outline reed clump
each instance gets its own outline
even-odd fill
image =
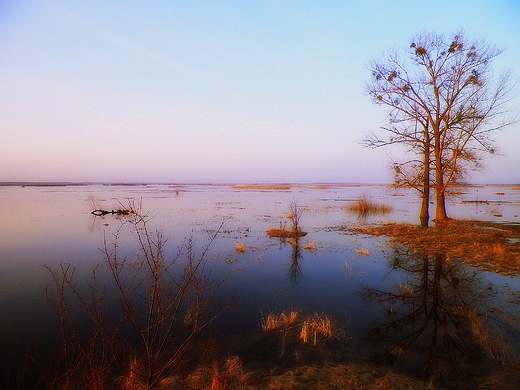
[[[298,325],[298,312],[294,311],[291,311],[286,314],[285,312],[279,313],[281,314],[270,313],[265,317],[262,318],[262,331],[271,331],[288,330],[294,328]]]
[[[392,207],[384,204],[380,204],[372,201],[368,196],[362,195],[355,201],[349,205],[347,210],[351,213],[354,213],[360,216],[365,217],[370,215],[383,214],[387,214],[392,211]]]
[[[289,311],[278,314],[271,312],[266,317],[262,317],[262,330],[267,332],[272,331],[280,332],[284,333],[284,338],[287,337],[289,331],[294,331],[298,336],[299,340],[305,344],[311,343],[316,346],[319,341],[325,341],[336,337],[333,324],[332,318],[324,313],[314,313],[301,319],[298,312],[294,311]]]
[[[314,313],[314,314],[306,318],[303,322],[301,327],[300,338],[301,341],[306,344],[309,343],[316,345],[318,340],[327,340],[334,337],[332,323],[330,317],[323,313],[321,314]]]

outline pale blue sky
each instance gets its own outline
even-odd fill
[[[385,108],[373,106],[363,88],[369,77],[368,64],[391,47],[407,47],[412,36],[423,30],[449,34],[463,28],[470,37],[482,38],[507,49],[494,63],[496,76],[507,66],[518,80],[520,76],[520,2],[516,0],[380,1],[277,1],[200,1],[194,0],[146,1],[0,0],[0,181],[132,181],[155,182],[314,182],[391,183],[392,175],[388,168],[392,157],[398,161],[401,149],[367,150],[358,143],[364,134],[384,124]],[[520,183],[520,127],[519,123],[496,137],[502,156],[488,160],[487,172],[473,175],[473,183]],[[520,97],[515,98],[514,105],[520,108]]]

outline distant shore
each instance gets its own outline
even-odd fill
[[[109,186],[150,186],[154,185],[181,186],[224,186],[231,187],[235,189],[287,189],[303,187],[310,187],[320,189],[339,187],[381,186],[393,187],[393,184],[385,183],[196,183],[140,182],[72,182],[20,181],[6,181],[0,183],[0,187],[20,186],[23,187],[55,187],[78,186],[92,186],[96,185]],[[452,187],[520,187],[520,183],[513,183],[509,184],[477,184],[453,185]]]

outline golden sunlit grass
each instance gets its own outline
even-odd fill
[[[318,248],[317,244],[313,242],[308,242],[304,248],[306,250],[310,252],[317,250]]]
[[[235,242],[235,251],[238,253],[244,254],[246,251],[246,246],[245,244],[241,244],[237,242]]]
[[[284,331],[295,328],[298,324],[298,312],[290,311],[287,315],[285,312],[279,313],[281,314],[269,313],[266,317],[262,317],[262,331],[277,331],[281,330]]]
[[[285,219],[291,222],[291,230],[286,230],[285,226],[287,221],[280,222],[280,229],[275,229],[273,228],[266,231],[269,236],[270,237],[285,238],[289,238],[293,239],[293,244],[297,244],[299,239],[308,233],[302,231],[299,224],[301,217],[300,208],[295,200],[290,207],[290,212],[286,215]]]
[[[117,381],[119,384],[121,389],[124,390],[129,389],[127,390],[139,388],[140,383],[139,381],[138,374],[142,367],[142,366],[135,356],[130,360],[128,370],[128,374],[123,376],[119,377]],[[144,384],[141,385],[144,387]]]
[[[298,231],[296,232],[283,229],[270,229],[265,232],[271,237],[284,238],[293,238],[297,239],[302,237],[306,235],[307,234],[306,232]]]
[[[431,227],[425,228],[414,225],[404,224],[386,224],[381,226],[365,228],[352,228],[354,232],[379,236],[384,235],[391,237],[391,241],[410,246],[414,252],[423,252],[429,254],[441,253],[452,259],[460,259],[469,265],[481,267],[509,275],[520,273],[520,230],[513,225],[505,225],[474,221],[465,221],[449,220],[445,227]]]
[[[370,200],[367,196],[363,195],[363,196],[359,197],[356,201],[349,205],[347,210],[352,213],[358,214],[358,215],[363,217],[376,214],[389,214],[392,210],[391,206],[376,203]]]
[[[355,252],[356,254],[363,255],[367,256],[371,254],[370,253],[368,249],[360,248],[362,249],[356,249]]]
[[[316,313],[306,318],[303,322],[301,328],[300,339],[304,344],[311,343],[316,346],[318,339],[326,340],[333,337],[332,321],[328,316],[322,313],[321,315]]]
[[[324,341],[334,337],[333,326],[331,318],[322,312],[322,314],[314,313],[300,321],[298,312],[292,311],[288,313],[284,312],[277,314],[271,312],[266,317],[262,317],[262,331],[275,331],[284,333],[286,336],[289,331],[293,331],[297,332],[299,338],[304,344],[311,343],[315,345],[320,341]]]

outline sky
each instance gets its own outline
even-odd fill
[[[0,181],[59,181],[175,183],[392,183],[390,164],[403,156],[402,148],[367,149],[360,143],[364,136],[386,124],[387,109],[373,104],[364,90],[370,79],[369,62],[382,57],[389,48],[406,48],[414,35],[425,30],[448,35],[463,29],[468,37],[482,38],[505,49],[492,65],[497,76],[507,67],[517,81],[520,77],[520,2],[516,0],[414,0],[392,1],[220,0],[216,1],[58,0],[0,0]],[[469,177],[473,184],[520,184],[520,123],[495,136],[499,155],[486,160],[487,169]],[[511,101],[511,108],[520,108],[520,94]]]

